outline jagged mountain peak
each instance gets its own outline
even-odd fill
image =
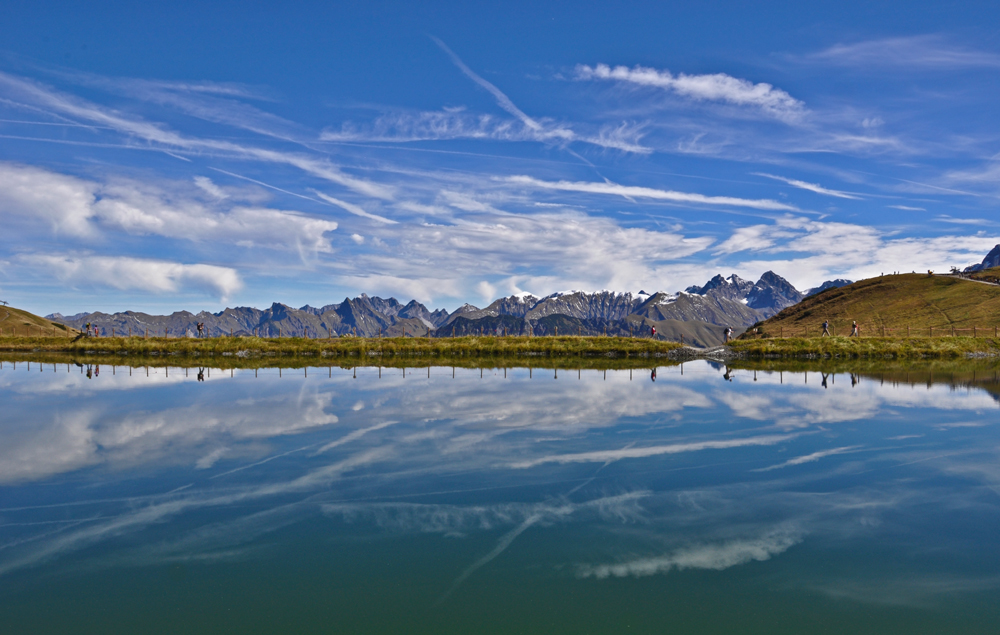
[[[998,244],[990,251],[981,263],[966,267],[964,271],[968,273],[999,267],[1000,267],[1000,244]]]
[[[829,280],[816,287],[809,289],[804,295],[804,297],[810,297],[832,288],[838,288],[852,284],[853,284],[853,281],[846,279],[836,279],[834,280]]]

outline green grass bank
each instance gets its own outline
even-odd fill
[[[558,367],[577,368],[584,359],[587,367],[615,367],[597,360],[632,360],[627,366],[637,366],[646,360],[659,358],[680,347],[679,343],[638,338],[565,336],[561,337],[342,338],[332,339],[230,337],[195,339],[191,338],[84,338],[74,341],[64,337],[0,337],[0,353],[4,359],[16,359],[12,354],[30,354],[31,359],[39,359],[45,355],[58,355],[60,362],[67,357],[92,359],[100,363],[113,363],[107,356],[116,356],[115,363],[129,365],[164,364],[164,357],[171,357],[171,364],[197,365],[211,359],[214,367],[225,360],[227,366],[250,368],[265,365],[325,365],[355,366],[362,365],[403,366],[407,364],[472,366],[493,365],[521,366],[540,365],[541,360],[560,360]]]

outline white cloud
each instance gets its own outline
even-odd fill
[[[783,120],[799,119],[805,111],[803,103],[782,90],[778,89],[767,83],[754,83],[722,73],[697,75],[689,75],[682,73],[675,75],[668,71],[639,66],[631,68],[623,66],[611,67],[605,64],[599,64],[593,67],[586,65],[577,65],[576,78],[584,80],[608,80],[664,89],[685,97],[701,101],[714,101],[757,108],[767,114]]]
[[[210,195],[219,199],[224,199],[229,197],[228,193],[211,181],[208,177],[201,176],[197,176],[193,178],[196,185]]]
[[[862,197],[846,192],[825,188],[819,185],[799,180],[774,175],[766,173],[754,173],[754,174],[786,183],[794,187],[814,192],[820,194],[840,198],[856,200],[860,200]]]
[[[701,569],[718,571],[756,561],[762,562],[782,553],[802,541],[802,532],[793,529],[780,527],[755,538],[734,540],[717,544],[698,545],[680,549],[662,556],[637,559],[616,564],[583,565],[578,568],[578,575],[583,578],[592,577],[603,579],[610,577],[640,577],[666,573],[672,570]]]
[[[291,211],[252,206],[220,207],[229,197],[209,180],[196,181],[198,189],[211,192],[214,200],[208,203],[193,198],[190,186],[169,183],[159,186],[132,180],[120,179],[102,183],[56,173],[39,168],[0,162],[0,217],[15,218],[28,225],[41,220],[63,237],[92,238],[109,229],[136,235],[154,235],[180,239],[288,249],[304,255],[332,251],[326,233],[337,229],[337,223]]]
[[[873,277],[889,271],[946,271],[949,267],[979,262],[1000,239],[998,235],[918,237],[895,237],[874,227],[816,220],[788,215],[773,222],[739,228],[725,241],[716,248],[716,254],[731,254],[747,251],[763,254],[783,254],[772,259],[743,260],[739,266],[751,276],[769,270],[780,272],[799,288],[809,288],[832,278],[846,278],[856,280]],[[798,258],[790,254],[802,254]]]
[[[424,300],[441,296],[482,295],[485,288],[475,286],[484,281],[498,290],[582,288],[637,289],[676,281],[668,272],[668,262],[685,258],[708,248],[714,240],[709,237],[688,237],[676,232],[623,227],[614,220],[569,210],[524,214],[503,212],[473,199],[451,197],[452,203],[472,210],[452,224],[426,222],[380,228],[376,234],[386,245],[359,252],[350,264],[336,266],[345,269],[343,281],[373,292],[394,292]],[[476,272],[476,277],[470,279],[469,272]]]
[[[90,222],[95,214],[93,207],[95,201],[96,185],[74,177],[50,172],[37,168],[0,162],[0,213],[9,227],[19,219],[30,222],[43,221],[57,234],[83,237],[95,235],[95,229]]]
[[[644,198],[674,202],[742,207],[764,210],[798,211],[794,206],[767,199],[748,199],[724,196],[707,196],[702,194],[681,192],[637,186],[626,186],[608,182],[543,181],[529,176],[510,176],[504,181],[534,189],[564,191],[619,196],[627,198]]]
[[[63,256],[34,254],[22,256],[18,259],[25,263],[48,271],[64,282],[77,285],[107,286],[123,290],[137,290],[155,293],[171,293],[180,291],[197,290],[214,294],[224,301],[242,288],[243,284],[237,271],[231,268],[204,264],[184,264],[161,260],[103,256]]]

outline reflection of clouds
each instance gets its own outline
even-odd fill
[[[846,453],[861,447],[862,446],[846,446],[827,450],[819,451],[806,455],[796,457],[788,460],[782,463],[755,470],[753,471],[764,472],[817,461],[826,457]]]
[[[872,419],[888,408],[929,409],[945,411],[971,411],[978,412],[997,409],[997,403],[983,391],[961,392],[953,390],[948,385],[935,385],[928,389],[920,385],[917,390],[909,386],[882,386],[870,381],[852,388],[846,381],[838,385],[831,383],[827,390],[815,385],[792,385],[780,390],[773,390],[773,381],[765,386],[732,390],[716,386],[713,395],[716,400],[727,405],[735,416],[760,421],[774,421],[777,427],[786,429],[801,428],[825,424]],[[758,394],[755,390],[765,389],[766,394]]]
[[[519,468],[527,468],[547,463],[602,463],[630,458],[643,458],[660,455],[693,452],[710,449],[724,449],[753,446],[764,446],[777,444],[795,438],[797,435],[761,435],[752,437],[714,441],[704,441],[634,448],[565,454],[557,454],[544,456],[530,460],[513,463],[510,467]]]
[[[339,517],[348,522],[371,522],[383,529],[401,533],[436,533],[453,536],[461,536],[476,531],[485,531],[519,525],[533,517],[539,522],[555,520],[582,513],[610,522],[638,521],[643,514],[639,502],[650,492],[631,492],[626,494],[601,497],[581,503],[575,503],[565,500],[534,503],[502,503],[487,505],[461,505],[394,503],[349,504],[324,504],[321,509],[326,515]]]
[[[538,379],[534,381],[518,380],[461,381],[452,383],[430,382],[420,389],[405,392],[405,402],[397,405],[398,413],[389,406],[383,405],[379,414],[396,417],[404,415],[411,420],[445,420],[460,419],[465,425],[484,424],[505,428],[528,427],[595,427],[616,424],[620,419],[683,411],[687,408],[710,408],[713,404],[709,398],[695,389],[674,384],[654,385],[648,382],[614,380],[604,381],[592,375],[585,375],[583,380],[561,379],[557,385]]]
[[[100,462],[96,433],[93,424],[96,415],[93,411],[82,410],[72,413],[45,413],[52,418],[47,422],[31,422],[27,425],[9,420],[0,430],[0,482],[5,483],[37,479],[95,464]]]
[[[220,402],[168,408],[158,411],[139,411],[116,415],[93,407],[66,405],[50,409],[39,403],[20,412],[9,412],[10,419],[0,430],[0,483],[33,480],[93,465],[103,464],[115,467],[131,466],[159,459],[192,461],[202,468],[208,468],[223,457],[223,440],[251,440],[291,434],[336,423],[339,419],[326,411],[332,407],[333,395],[304,389],[297,394],[280,394],[227,403]],[[199,449],[206,445],[216,446],[207,453]]]
[[[0,573],[56,559],[101,542],[120,549],[107,558],[117,564],[222,560],[246,554],[262,536],[319,514],[355,525],[360,531],[457,537],[493,531],[492,542],[471,558],[453,588],[516,541],[531,541],[542,531],[569,535],[551,565],[584,562],[576,572],[585,577],[641,576],[688,569],[717,570],[772,559],[767,571],[780,572],[791,557],[775,558],[809,536],[802,549],[882,539],[904,529],[921,539],[918,510],[964,510],[983,507],[988,490],[968,487],[969,478],[1000,491],[1000,462],[993,450],[970,446],[987,436],[989,428],[934,429],[995,405],[987,395],[938,389],[914,391],[875,384],[818,386],[727,383],[689,363],[686,376],[665,370],[656,381],[628,381],[628,373],[569,373],[528,381],[526,371],[479,379],[479,371],[461,371],[456,380],[434,368],[431,379],[352,376],[251,379],[186,386],[132,379],[149,391],[94,392],[29,389],[57,378],[19,381],[9,389],[10,421],[0,428],[0,481],[32,481],[90,466],[150,468],[171,463],[189,466],[191,487],[167,496],[80,508],[79,516],[55,534],[39,525],[37,536],[0,551]],[[835,421],[881,421],[883,416],[928,433],[896,435],[892,447],[873,448],[871,426],[842,426],[817,435],[805,428]],[[142,545],[152,524],[184,527],[164,541]],[[875,450],[844,460],[819,460],[862,447]],[[274,447],[266,440],[305,432],[314,434]],[[3,512],[24,514],[26,521],[50,519],[42,511]],[[640,459],[682,454],[665,466]],[[790,430],[779,431],[756,422],[774,420]],[[111,487],[106,469],[99,487]]]
[[[716,544],[705,544],[688,546],[663,556],[641,558],[615,564],[581,565],[578,570],[578,576],[602,579],[609,577],[648,576],[673,570],[696,569],[722,570],[754,561],[765,561],[774,556],[782,553],[802,540],[802,533],[794,528],[780,527],[756,537],[733,540]]]
[[[950,574],[907,574],[889,578],[883,574],[865,580],[851,579],[823,580],[808,585],[808,589],[834,599],[847,600],[864,604],[885,605],[925,610],[937,603],[946,600],[955,600],[957,596],[992,591],[1000,587],[1000,577],[992,576],[975,577]]]

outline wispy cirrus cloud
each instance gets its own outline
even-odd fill
[[[631,85],[663,89],[683,97],[699,101],[713,101],[737,106],[754,108],[770,116],[786,121],[801,119],[805,112],[804,104],[786,92],[767,83],[755,83],[723,73],[692,75],[682,73],[674,74],[669,71],[640,66],[631,67],[621,66],[612,67],[606,64],[598,64],[594,66],[580,65],[576,66],[576,78],[582,80],[614,81]]]
[[[487,114],[467,112],[450,110],[416,112],[396,112],[382,115],[370,124],[360,125],[353,122],[345,122],[339,130],[327,129],[320,134],[320,141],[337,142],[362,142],[403,143],[460,139],[513,142],[551,142],[552,138],[516,119],[502,118]],[[590,134],[579,134],[565,126],[557,137],[561,141],[577,141],[605,148],[640,154],[649,154],[653,149],[642,145],[643,126],[625,122],[601,126]],[[550,123],[542,119],[539,125],[546,126]]]
[[[549,143],[569,143],[574,141],[629,152],[648,153],[652,150],[636,143],[624,142],[620,135],[608,134],[609,130],[605,130],[596,136],[580,135],[566,125],[535,119],[518,108],[511,99],[493,84],[476,73],[440,39],[431,36],[432,40],[444,51],[459,70],[474,82],[493,96],[498,106],[521,122],[527,134],[534,140]]]
[[[292,166],[318,178],[332,182],[363,195],[381,199],[393,199],[393,188],[347,174],[327,159],[308,154],[275,150],[228,141],[187,136],[169,129],[164,125],[143,120],[59,91],[37,82],[0,72],[0,90],[5,91],[34,106],[64,117],[86,121],[109,128],[128,137],[159,145],[165,150],[199,152],[219,152],[251,160]]]
[[[703,194],[682,192],[638,186],[627,186],[609,182],[546,181],[522,175],[508,177],[503,181],[537,190],[549,190],[618,196],[628,198],[642,198],[680,203],[742,207],[760,210],[785,211],[799,211],[795,206],[768,199],[749,199],[725,196],[708,196]]]
[[[755,175],[764,177],[786,183],[791,186],[824,195],[833,197],[856,200],[861,200],[861,197],[854,194],[842,191],[826,188],[820,185],[799,180],[779,176],[766,173],[756,172]]]
[[[1000,68],[1000,55],[951,44],[941,35],[931,35],[883,38],[844,44],[837,44],[816,53],[806,56],[806,60],[860,68],[908,67],[930,70],[948,70],[974,68]]]

